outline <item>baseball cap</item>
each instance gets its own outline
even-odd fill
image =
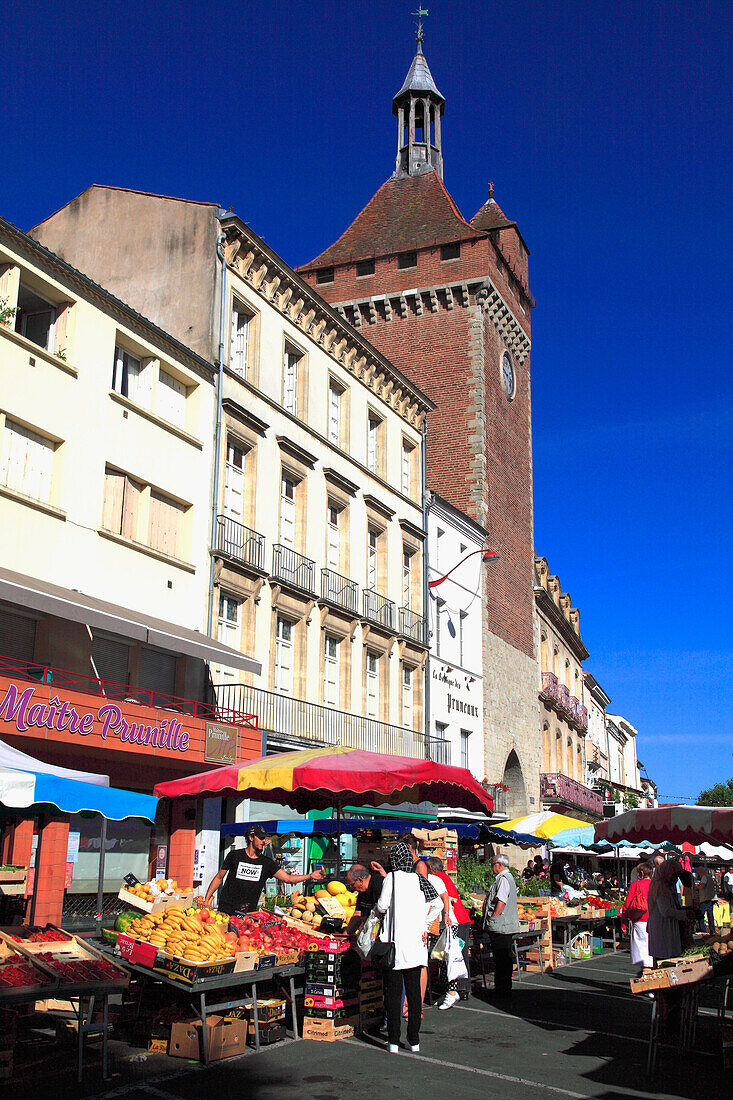
[[[247,835],[253,835],[260,839],[265,840],[269,837],[262,825],[258,823],[254,823],[247,829]]]

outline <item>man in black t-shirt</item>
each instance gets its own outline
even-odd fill
[[[278,863],[270,856],[263,853],[268,844],[268,837],[262,825],[253,824],[247,834],[247,846],[243,849],[234,849],[226,857],[222,866],[212,880],[205,895],[204,906],[210,906],[214,892],[221,887],[218,900],[218,910],[230,915],[251,912],[256,909],[260,895],[268,878],[273,877],[282,882],[292,884],[308,881],[322,881],[325,876],[323,872],[314,872],[306,875],[290,874],[278,868]]]

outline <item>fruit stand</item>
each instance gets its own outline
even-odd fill
[[[29,926],[0,930],[0,1006],[27,1004],[47,999],[51,994],[56,999],[70,1002],[76,1015],[78,1031],[78,1081],[82,1081],[83,1069],[84,1040],[90,1033],[100,1033],[102,1037],[103,1076],[107,1077],[107,1053],[109,996],[126,988],[130,978],[121,966],[105,957],[98,949],[57,927],[49,924],[42,928]],[[100,1023],[94,1023],[95,1005],[100,999],[102,1003],[102,1018]]]

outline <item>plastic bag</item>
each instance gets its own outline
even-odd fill
[[[373,946],[377,939],[381,928],[383,917],[375,908],[369,914],[357,932],[355,939],[355,947],[358,954],[364,959],[368,958]]]
[[[444,961],[446,957],[449,938],[452,933],[450,927],[446,927],[441,932],[430,954],[432,959],[438,962]]]
[[[462,953],[459,938],[448,928],[449,937],[446,958],[447,976],[449,983],[459,978],[464,978],[468,977],[468,973]]]

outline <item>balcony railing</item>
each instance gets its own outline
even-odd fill
[[[451,763],[450,741],[429,736],[425,741],[425,758],[439,764],[450,765]]]
[[[52,685],[55,694],[67,691],[84,693],[120,702],[145,706],[156,709],[171,710],[204,720],[210,720],[223,723],[247,725],[257,729],[257,715],[253,712],[244,712],[232,709],[220,702],[206,702],[172,695],[152,689],[144,688],[86,674],[81,674],[42,663],[0,656],[0,675],[13,679],[44,685]]]
[[[286,546],[279,544],[273,546],[273,555],[272,576],[276,579],[315,595],[315,562],[307,558]]]
[[[219,706],[230,709],[249,708],[258,716],[259,728],[268,734],[312,744],[347,746],[386,754],[425,758],[429,750],[432,755],[426,758],[449,763],[450,742],[430,737],[429,749],[421,732],[391,725],[380,721],[243,684],[225,684],[214,687]]]
[[[265,572],[265,539],[263,535],[250,529],[238,521],[224,515],[218,515],[216,527],[216,542],[215,549],[233,559],[248,565],[260,571]]]
[[[546,773],[540,775],[540,794],[542,801],[549,802],[556,801],[601,816],[603,812],[603,800],[601,795],[575,780],[560,773]]]
[[[329,569],[321,569],[321,598],[349,611],[358,616],[358,584],[351,580]]]
[[[488,793],[492,795],[494,802],[494,814],[503,815],[507,815],[507,791],[501,784],[497,784],[488,788]]]
[[[372,589],[363,591],[363,617],[367,620],[394,631],[395,627],[395,603]]]
[[[559,682],[557,678],[554,674],[547,672],[542,672],[542,681],[541,696],[548,700],[557,702],[559,698]]]
[[[572,713],[570,701],[571,698],[569,690],[565,685],[560,684],[558,691],[558,698],[557,700],[559,708],[568,716],[572,716]]]
[[[403,635],[422,645],[428,645],[428,635],[427,622],[424,616],[418,614],[405,607],[399,608],[399,617],[400,621],[399,632]]]
[[[584,705],[580,705],[579,710],[579,714],[578,723],[580,727],[586,730],[588,729],[588,710]]]

